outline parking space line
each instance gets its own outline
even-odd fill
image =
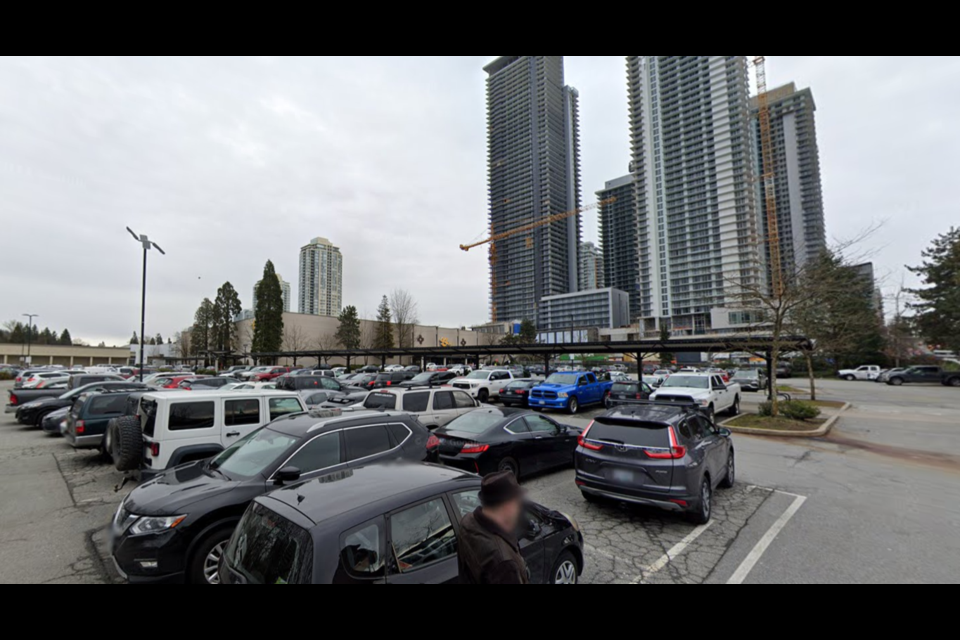
[[[705,532],[710,529],[714,521],[696,528],[691,533],[678,543],[656,562],[643,569],[641,575],[634,579],[630,584],[639,584],[645,579],[652,575],[657,573],[667,566],[672,560],[680,555]]]
[[[793,503],[765,534],[727,582],[728,585],[742,585],[773,542],[802,507],[807,500],[807,497],[778,492],[795,498]]]

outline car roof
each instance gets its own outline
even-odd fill
[[[690,413],[689,408],[682,405],[658,404],[652,404],[631,405],[619,406],[607,412],[603,417],[617,417],[657,423],[674,423]]]
[[[219,391],[215,390],[205,391],[176,391],[163,393],[159,394],[162,398],[171,400],[182,399],[218,399],[222,398],[231,399],[249,399],[256,395],[250,391]],[[257,393],[266,397],[276,397],[299,398],[299,396],[296,392],[273,390],[261,390]]]
[[[277,419],[270,423],[269,428],[282,434],[298,437],[308,433],[314,434],[329,430],[363,426],[371,423],[382,424],[385,417],[399,421],[409,419],[409,414],[397,411],[388,411],[384,412],[370,410],[344,411],[336,407],[335,409],[322,409],[294,414]]]
[[[427,464],[390,464],[370,466],[336,473],[274,491],[268,496],[300,512],[315,524],[334,518],[358,509],[368,509],[377,516],[384,510],[390,510],[397,506],[456,489],[458,484],[466,484],[470,488],[479,487],[481,481],[478,476],[439,465]]]

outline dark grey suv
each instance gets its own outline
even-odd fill
[[[729,488],[733,486],[736,472],[735,453],[730,430],[718,428],[696,406],[649,402],[644,404],[618,407],[597,418],[580,437],[575,455],[576,483],[587,501],[603,499],[654,507],[684,513],[696,524],[706,524],[712,518],[712,498],[716,487]]]

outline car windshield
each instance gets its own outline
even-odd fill
[[[378,409],[391,410],[395,409],[397,400],[396,396],[390,393],[372,393],[366,397],[364,404],[364,408],[371,409]]]
[[[686,375],[674,375],[667,379],[664,383],[662,388],[676,388],[709,389],[709,377],[704,376]]]
[[[491,373],[490,371],[475,371],[466,376],[466,379],[486,380],[490,377]]]
[[[411,382],[420,383],[424,383],[428,382],[437,375],[434,373],[424,373],[418,375],[411,379]]]
[[[298,438],[264,428],[250,435],[230,447],[211,461],[210,468],[219,471],[231,479],[249,479],[263,473],[266,468],[276,461],[278,457],[298,441]]]
[[[446,426],[446,431],[467,433],[477,435],[485,432],[495,426],[503,420],[503,416],[498,414],[480,411],[473,411],[455,419]]]
[[[573,385],[577,384],[579,378],[579,374],[573,373],[557,373],[550,376],[546,379],[546,384],[567,385]]]
[[[737,370],[734,374],[734,378],[759,378],[759,371],[755,370]]]

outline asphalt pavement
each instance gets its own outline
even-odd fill
[[[862,382],[823,381],[823,399],[849,400],[853,405],[830,436],[815,440],[789,440],[736,436],[739,482],[734,490],[718,492],[714,521],[707,527],[693,527],[677,516],[652,510],[585,503],[574,484],[572,469],[524,480],[532,498],[578,519],[587,540],[587,567],[582,580],[589,583],[847,583],[960,582],[960,404],[960,390],[929,386],[897,388]],[[110,583],[118,579],[103,558],[103,533],[121,497],[133,487],[92,452],[74,452],[61,440],[15,424],[10,414],[0,414],[0,583]],[[571,423],[586,425],[595,411],[576,417],[560,417]],[[757,395],[746,394],[745,410],[760,400]],[[11,384],[0,383],[0,401]]]

